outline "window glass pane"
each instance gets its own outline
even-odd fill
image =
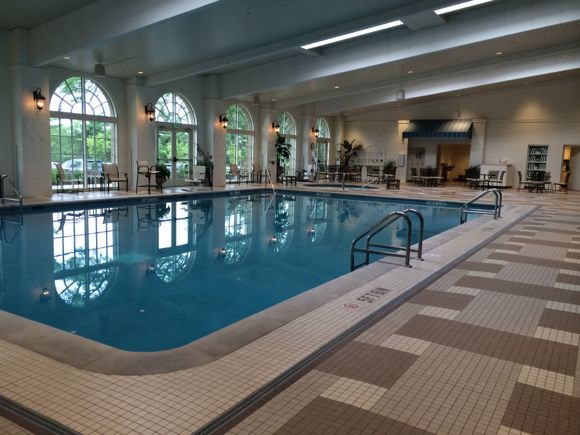
[[[156,114],[156,121],[166,123],[176,124],[197,125],[195,114],[189,103],[184,98],[177,94],[173,93],[166,93],[159,98],[155,104]]]
[[[50,121],[51,129],[51,161],[56,162],[61,162],[66,176],[85,177],[102,171],[102,162],[116,162],[116,124],[114,107],[106,92],[94,81],[80,77],[70,77],[59,85],[51,96],[50,103],[51,117]],[[74,119],[67,116],[74,113]],[[57,177],[53,174],[53,183]],[[105,122],[104,118],[110,118]]]

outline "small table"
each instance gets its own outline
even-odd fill
[[[291,186],[292,185],[298,186],[297,185],[297,176],[286,175],[282,175],[281,177],[284,182],[287,187],[289,182]]]

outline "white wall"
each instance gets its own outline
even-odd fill
[[[522,85],[516,88],[491,91],[479,94],[456,97],[423,103],[406,103],[397,107],[354,114],[348,117],[345,123],[345,138],[360,137],[363,143],[382,143],[386,145],[386,155],[396,154],[396,147],[402,140],[396,136],[389,139],[389,132],[395,132],[398,119],[454,119],[459,108],[463,119],[480,119],[486,121],[483,149],[483,163],[497,164],[501,160],[506,160],[518,170],[525,172],[527,146],[531,144],[549,144],[548,169],[552,174],[559,174],[562,156],[563,145],[580,143],[580,78],[572,78],[526,85]]]
[[[4,31],[0,31],[0,173],[8,174],[11,179],[15,178],[16,169],[14,164],[15,162],[13,151],[14,146],[10,106],[10,85],[7,61],[8,61],[8,32]]]

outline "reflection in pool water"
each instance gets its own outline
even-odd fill
[[[122,349],[134,351],[157,351],[181,346],[318,285],[349,272],[350,244],[353,238],[387,213],[410,207],[404,204],[372,200],[355,200],[315,196],[263,195],[244,195],[81,210],[60,211],[25,215],[22,233],[9,247],[1,246],[0,267],[1,309],[12,313]],[[426,218],[426,238],[458,224],[458,208],[417,206]],[[382,235],[384,243],[393,244],[402,228],[402,223]]]

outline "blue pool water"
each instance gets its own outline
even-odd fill
[[[108,207],[63,210],[26,214],[22,231],[11,244],[0,246],[0,309],[118,348],[131,351],[158,351],[181,346],[325,282],[349,272],[350,246],[353,238],[389,212],[414,207],[425,216],[426,238],[455,226],[459,221],[458,207],[348,199],[319,194],[315,196],[254,194],[120,206],[118,202]],[[397,237],[404,237],[403,225],[401,221],[378,240],[392,245]]]

